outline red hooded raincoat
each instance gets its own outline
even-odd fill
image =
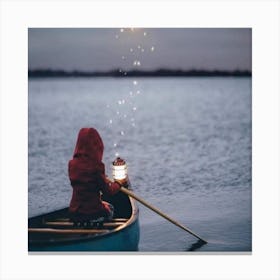
[[[111,181],[105,177],[105,168],[102,159],[104,147],[102,140],[98,132],[93,128],[82,128],[79,133],[73,157],[69,162],[68,168],[69,176],[73,190],[72,198],[70,204],[69,211],[73,214],[88,216],[94,218],[107,215],[109,210],[107,205],[101,201],[101,192],[112,195],[118,192],[120,188],[119,184]]]

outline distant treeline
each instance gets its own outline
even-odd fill
[[[205,70],[180,70],[160,69],[151,71],[147,71],[131,70],[126,72],[125,70],[115,70],[103,72],[97,72],[75,71],[54,70],[46,69],[38,69],[34,70],[28,70],[28,78],[36,78],[67,77],[122,77],[120,78],[129,77],[227,77],[231,76],[236,77],[251,77],[251,71],[242,71],[238,70],[232,71],[227,71],[215,70],[211,71]]]

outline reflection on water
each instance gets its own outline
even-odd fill
[[[67,172],[67,164],[72,155],[78,131],[82,127],[95,127],[100,133],[105,145],[104,158],[107,174],[111,176],[110,165],[115,156],[116,151],[127,160],[130,180],[136,193],[171,217],[189,228],[207,240],[217,240],[195,249],[199,251],[251,251],[251,78],[157,78],[137,79],[137,90],[141,93],[134,102],[135,112],[124,110],[134,108],[125,103],[119,106],[118,101],[125,100],[131,89],[134,79],[103,79],[70,78],[66,79],[29,79],[29,138],[29,183],[28,211],[30,216],[67,206],[72,195]],[[139,204],[141,232],[139,251],[184,251],[197,241]]]

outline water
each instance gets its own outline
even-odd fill
[[[107,174],[111,177],[110,165],[117,152],[126,159],[129,169],[129,176],[135,193],[208,241],[209,243],[195,250],[200,251],[224,252],[229,251],[251,251],[252,235],[251,192],[251,78],[145,78],[132,79],[90,78],[73,78],[60,79],[29,79],[29,216],[48,212],[68,205],[71,197],[71,188],[67,174],[67,164],[72,155],[78,131],[82,127],[95,127],[100,133],[105,145],[104,158]],[[195,238],[140,204],[140,217],[141,235],[139,250],[145,252],[184,252],[192,249],[192,244],[196,242]],[[118,100],[125,100],[124,104],[119,104]],[[136,79],[137,85],[133,83]]]

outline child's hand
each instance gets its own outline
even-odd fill
[[[129,182],[128,176],[127,178],[119,180],[114,179],[116,180],[115,181],[119,183],[122,187],[124,187],[128,188],[130,183]]]
[[[125,185],[127,182],[126,178],[124,179],[119,180],[121,179],[116,180],[118,179],[115,179],[116,183],[117,182],[121,185]]]

